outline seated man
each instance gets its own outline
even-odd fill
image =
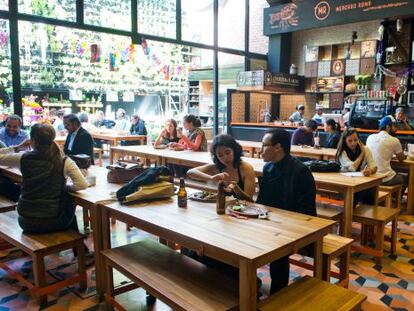
[[[64,152],[66,155],[70,155],[85,154],[90,156],[91,160],[91,164],[94,164],[93,149],[93,139],[91,135],[82,127],[79,118],[74,114],[64,115],[64,125],[68,133],[64,147]]]
[[[25,131],[21,130],[22,123],[22,119],[17,115],[9,115],[5,121],[5,127],[0,129],[0,140],[8,147],[15,146],[20,144],[29,138]]]
[[[392,116],[386,116],[380,120],[380,132],[376,134],[372,134],[367,138],[366,145],[370,150],[378,168],[377,173],[384,176],[382,184],[388,186],[400,184],[403,184],[402,194],[403,194],[408,184],[408,176],[403,174],[397,173],[391,168],[391,161],[394,155],[401,163],[405,158],[401,144],[398,138],[394,137],[396,132],[396,128],[393,122],[394,121]]]
[[[301,145],[314,146],[314,139],[313,132],[317,130],[317,123],[313,120],[308,120],[303,127],[301,127],[297,129],[293,132],[291,141],[291,145]]]
[[[286,130],[280,129],[267,131],[262,141],[262,148],[261,155],[266,164],[263,168],[263,176],[259,178],[259,191],[257,203],[304,214],[316,216],[316,208],[315,204],[316,190],[315,182],[312,174],[308,168],[301,162],[290,155],[290,135]],[[289,256],[287,256],[270,263],[271,288],[270,295],[288,285],[289,277]]]
[[[396,109],[395,114],[396,121],[395,124],[396,130],[408,131],[413,130],[414,130],[414,127],[410,124],[405,115],[404,108],[400,107]]]

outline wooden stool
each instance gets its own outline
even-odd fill
[[[197,311],[220,310],[236,310],[238,305],[238,284],[229,278],[191,258],[181,254],[163,245],[152,240],[147,239],[140,242],[102,251],[102,255],[104,259],[106,286],[105,295],[106,303],[120,310],[126,310],[114,299],[115,295],[131,290],[140,286],[155,297],[161,300],[175,310],[193,310]],[[112,271],[113,267],[135,283],[114,289]]]
[[[33,267],[34,285],[17,272],[13,271],[6,263],[0,261],[0,267],[20,282],[24,284],[29,290],[39,297],[40,304],[47,303],[47,294],[51,293],[74,284],[79,283],[81,290],[86,289],[86,273],[84,247],[83,241],[84,236],[77,232],[70,230],[63,231],[45,234],[24,234],[17,222],[17,213],[13,211],[0,214],[0,236],[11,244],[20,249],[32,258]],[[44,263],[44,257],[48,255],[72,248],[77,248],[78,264],[78,275],[72,277],[68,279],[49,285],[46,282],[46,273]]]
[[[390,192],[384,191],[379,191],[378,194],[378,200],[377,200],[379,205],[384,204],[383,206],[392,208],[392,197]]]
[[[397,237],[397,222],[400,209],[379,206],[363,205],[358,208],[354,209],[353,221],[361,223],[364,226],[372,226],[376,228],[375,249],[369,248],[362,245],[363,243],[360,246],[352,245],[352,249],[359,252],[374,256],[378,264],[382,263],[384,236],[384,229],[386,224],[391,221],[392,222],[391,241],[391,246],[390,251],[393,255],[396,251]],[[365,241],[365,237],[361,236],[361,242]]]
[[[383,185],[379,186],[379,190],[382,191],[390,193],[391,199],[392,199],[393,195],[395,198],[395,203],[396,201],[395,208],[400,209],[401,207],[401,199],[402,185],[400,184],[398,185],[389,186],[385,186]],[[392,207],[391,205],[390,207]]]
[[[317,201],[316,204],[317,217],[336,221],[338,226],[340,230],[343,228],[343,207],[335,204],[325,203],[326,202]],[[338,229],[333,227],[333,233],[336,233],[335,230]]]
[[[291,311],[317,311],[321,310],[328,311],[342,310],[341,311],[361,310],[361,304],[368,298],[364,295],[311,277],[305,275],[305,277],[284,288],[264,301],[259,306],[259,311],[272,311],[276,310]]]
[[[102,156],[103,154],[103,149],[101,148],[95,148],[94,146],[93,151],[94,155],[98,155],[99,166],[102,166],[103,164]]]
[[[322,255],[323,263],[323,274],[322,276],[324,281],[330,282],[331,275],[339,280],[339,285],[348,288],[349,276],[350,249],[353,239],[347,238],[333,234],[327,234],[323,239],[323,251],[322,249],[323,257]],[[289,261],[290,263],[295,265],[306,269],[313,270],[313,265],[308,263],[303,262],[295,259],[290,258]],[[331,271],[331,263],[333,259],[339,257],[340,269],[339,273]]]

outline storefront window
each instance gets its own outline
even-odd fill
[[[8,0],[0,0],[0,10],[8,10]]]
[[[218,57],[219,65],[219,98],[218,102],[219,112],[219,132],[227,132],[227,89],[236,89],[237,76],[240,71],[244,71],[244,57],[237,55],[230,54],[224,53],[219,53]]]
[[[266,54],[268,51],[268,45],[269,40],[267,36],[263,35],[263,9],[270,6],[266,0],[250,0],[249,7],[250,5],[249,26],[249,48],[250,52],[262,54]]]
[[[11,63],[10,56],[9,35],[10,33],[9,28],[9,24],[7,20],[0,19],[0,121],[3,119],[2,116],[10,113],[13,107],[12,103],[13,99],[12,86]]]
[[[245,41],[245,5],[244,0],[219,0],[219,8],[218,33],[218,43],[220,47],[232,48],[235,49],[244,50]]]
[[[76,21],[76,0],[18,0],[18,12],[46,17],[59,19],[71,21]]]
[[[214,0],[182,0],[181,7],[182,5],[182,36],[183,40],[188,41],[213,45],[213,28],[214,19],[213,6]]]
[[[162,37],[176,38],[176,0],[138,0],[138,32],[141,33],[154,35]]]
[[[127,0],[84,0],[84,7],[85,23],[99,26],[123,30],[131,30],[131,1]]]

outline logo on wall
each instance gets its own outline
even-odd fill
[[[291,27],[292,26],[296,26],[298,25],[297,8],[298,8],[296,4],[292,3],[291,3],[284,6],[283,6],[279,12],[269,14],[269,22],[271,26],[271,28],[279,28],[285,30]]]
[[[342,75],[344,72],[344,64],[342,60],[335,60],[332,65],[332,73],[335,75]]]
[[[320,1],[315,7],[315,17],[319,20],[325,20],[330,15],[330,11],[331,9],[329,3],[325,1]]]

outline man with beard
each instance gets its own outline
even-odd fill
[[[290,155],[291,144],[290,143],[290,135],[286,130],[280,129],[275,129],[266,132],[262,140],[262,146],[261,155],[266,164],[263,168],[263,176],[259,178],[259,191],[257,203],[295,212],[316,216],[316,208],[315,204],[316,188],[314,179],[312,173],[304,164],[294,157]],[[270,263],[271,286],[270,295],[288,285],[289,277],[289,256],[286,256]],[[313,246],[302,251],[304,255],[313,256]]]
[[[394,137],[396,133],[395,120],[392,116],[384,116],[379,123],[379,133],[370,135],[367,139],[366,145],[370,150],[377,165],[377,173],[384,176],[382,185],[388,186],[400,184],[403,186],[402,192],[403,194],[408,184],[408,176],[395,172],[391,167],[391,161],[394,155],[401,163],[405,158],[401,144],[398,138]]]

